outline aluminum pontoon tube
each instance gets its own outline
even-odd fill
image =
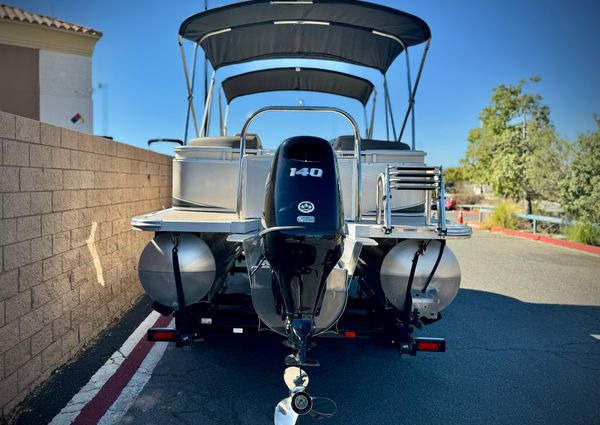
[[[361,205],[362,187],[361,138],[359,128],[356,122],[351,115],[341,109],[330,107],[303,107],[281,106],[271,106],[262,108],[254,112],[246,121],[241,131],[240,140],[239,168],[238,175],[237,200],[237,216],[241,219],[242,199],[243,188],[242,185],[242,179],[243,159],[245,154],[247,129],[253,120],[259,116],[267,112],[302,112],[325,113],[334,113],[342,116],[350,123],[354,130],[355,144],[354,148],[356,161],[357,183],[357,190],[355,208],[356,206],[356,220],[361,221]]]

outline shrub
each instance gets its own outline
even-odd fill
[[[502,201],[497,204],[495,209],[490,215],[487,221],[488,226],[497,226],[502,227],[508,229],[516,229],[518,221],[515,215],[519,210],[518,206],[514,203],[509,201]]]
[[[575,222],[575,223],[567,227],[567,238],[572,241],[592,245],[600,245],[600,229],[592,224],[584,222]]]

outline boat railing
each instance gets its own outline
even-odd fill
[[[242,219],[243,191],[244,193],[243,182],[243,161],[246,149],[246,139],[248,129],[253,120],[259,116],[268,112],[288,112],[311,113],[333,113],[342,116],[350,123],[353,128],[355,141],[354,148],[354,156],[356,160],[356,196],[355,200],[356,214],[356,222],[361,220],[362,173],[361,154],[361,139],[359,127],[350,114],[341,109],[332,107],[314,107],[282,106],[268,106],[260,109],[254,112],[246,121],[241,131],[240,137],[239,171],[237,187],[237,216]]]
[[[385,172],[378,175],[377,186],[377,201],[376,222],[381,225],[385,234],[389,234],[393,231],[391,206],[392,191],[403,191],[416,190],[425,192],[425,198],[424,213],[426,226],[435,226],[439,236],[445,236],[447,232],[444,201],[445,197],[445,186],[443,176],[443,168],[439,166],[393,166],[387,165]],[[437,216],[434,223],[431,205],[434,193],[437,210]]]

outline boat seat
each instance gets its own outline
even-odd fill
[[[240,149],[240,135],[236,134],[235,136],[221,136],[203,137],[191,139],[187,143],[188,146],[211,147]],[[257,134],[249,133],[246,138],[246,149],[263,149],[260,140]]]
[[[367,139],[361,139],[361,151],[376,150],[411,150],[410,146],[401,142]],[[345,136],[340,136],[330,141],[334,149],[334,150],[349,151],[354,151],[354,136],[349,135]]]

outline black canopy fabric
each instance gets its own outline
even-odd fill
[[[429,39],[431,35],[429,28],[425,22],[418,17],[387,7],[360,1],[339,0],[287,1],[265,0],[253,0],[213,9],[191,16],[182,23],[179,33],[184,38],[201,44],[214,69],[227,65],[261,59],[286,58],[303,58],[336,60],[375,68],[384,73],[404,48],[421,43]]]
[[[273,91],[294,90],[319,92],[335,94],[355,99],[366,105],[374,88],[372,83],[367,80],[351,75],[335,71],[311,68],[276,68],[250,72],[233,76],[228,78],[221,83],[226,98],[229,103],[237,97],[257,93]]]

